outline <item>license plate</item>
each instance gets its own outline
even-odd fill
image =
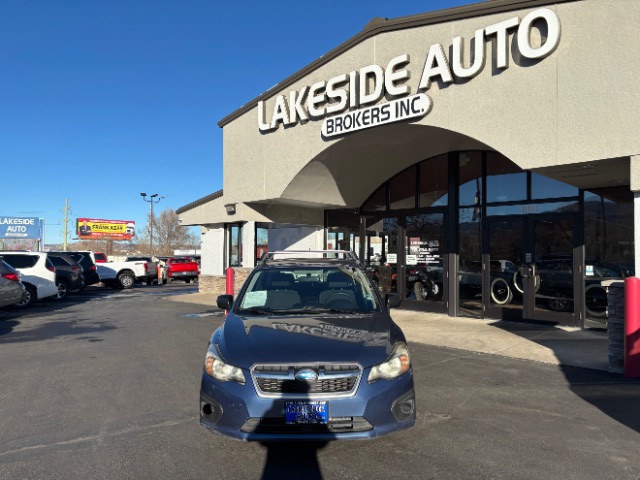
[[[311,424],[328,424],[328,406],[327,401],[285,401],[285,416],[286,424],[290,425]]]

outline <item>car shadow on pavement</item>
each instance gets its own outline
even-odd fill
[[[327,445],[327,442],[280,442],[268,443],[263,443],[267,450],[266,458],[261,480],[303,479],[308,480],[322,480],[323,478],[317,454],[323,448]]]
[[[19,343],[43,341],[62,336],[71,337],[92,342],[103,341],[96,334],[117,328],[107,321],[101,321],[88,324],[81,319],[66,318],[58,321],[41,321],[49,317],[60,315],[60,312],[91,300],[91,298],[73,294],[72,298],[54,299],[45,299],[27,307],[8,307],[0,311],[0,343]],[[36,319],[32,326],[28,321]]]
[[[556,357],[559,363],[558,367],[565,377],[569,388],[576,396],[592,405],[606,415],[640,434],[640,379],[625,378],[622,373],[609,373],[608,368],[608,345],[607,332],[600,330],[567,330],[550,325],[498,321],[489,325],[504,330],[547,349]]]
[[[318,451],[325,447],[328,442],[324,441],[306,441],[290,441],[260,442],[267,450],[262,480],[302,479],[309,480],[322,480],[323,478],[318,458]],[[290,427],[307,431],[324,430],[327,434],[329,430],[328,425],[314,425],[292,426],[286,424],[285,402],[281,400],[274,400],[267,413],[268,417],[263,417],[257,426],[257,430],[263,432],[284,432]],[[309,392],[309,384],[297,380],[292,383],[296,389],[304,388],[304,392],[298,390],[303,396]]]
[[[14,319],[4,320],[0,318],[0,337],[9,333],[14,329],[14,327],[20,324],[20,322]]]
[[[97,322],[89,325],[82,323],[82,320],[66,320],[62,321],[47,322],[26,330],[15,330],[15,327],[22,322],[14,321],[0,322],[0,336],[4,334],[12,333],[5,337],[0,337],[0,343],[10,344],[11,343],[21,343],[46,341],[58,337],[74,337],[80,340],[84,340],[92,342],[99,342],[103,340],[97,334],[116,329],[110,322]],[[10,325],[5,327],[8,322]]]

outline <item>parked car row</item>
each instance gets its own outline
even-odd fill
[[[20,278],[20,274],[0,257],[0,307],[3,307],[15,304],[21,302],[25,295],[26,289]]]
[[[12,305],[26,307],[39,300],[50,298],[62,299],[70,294],[78,292],[90,285],[99,284],[116,288],[130,288],[136,283],[167,283],[167,280],[180,279],[188,283],[192,280],[198,280],[199,268],[189,270],[187,273],[179,273],[175,264],[191,263],[191,259],[178,257],[167,260],[167,268],[159,271],[157,263],[146,257],[132,257],[124,262],[108,262],[104,254],[100,254],[101,258],[99,262],[93,251],[34,252],[30,251],[0,251],[0,308]]]

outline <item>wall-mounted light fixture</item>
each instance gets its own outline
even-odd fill
[[[236,204],[228,204],[224,206],[228,215],[234,215],[236,212]]]

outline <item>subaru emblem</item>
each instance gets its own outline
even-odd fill
[[[311,369],[302,369],[297,372],[295,376],[297,380],[310,382],[314,381],[318,379],[318,375],[317,372]]]

